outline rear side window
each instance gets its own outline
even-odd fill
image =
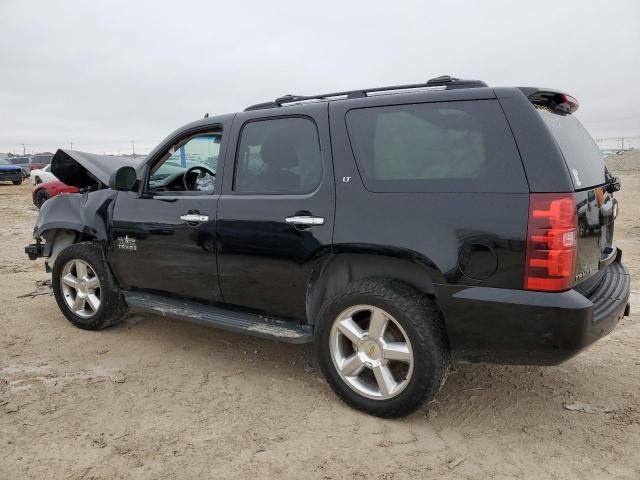
[[[378,192],[399,192],[403,191],[426,192],[526,192],[528,189],[520,158],[511,132],[496,100],[467,101],[414,104],[355,109],[348,112],[346,118],[348,131],[360,173],[367,189]]]
[[[305,117],[289,117],[283,118],[251,121],[245,124],[241,132],[236,164],[233,188],[234,192],[261,194],[303,194],[312,192],[320,183],[322,176],[322,159],[317,128],[313,121]]]
[[[579,189],[599,185],[605,183],[605,162],[601,151],[593,139],[577,118],[572,115],[562,115],[554,113],[542,106],[535,107],[543,119],[559,146],[569,169],[575,189]]]

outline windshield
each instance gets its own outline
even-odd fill
[[[574,115],[562,115],[554,113],[542,106],[535,106],[561,149],[571,175],[574,186],[576,190],[604,184],[606,180],[604,159],[601,151],[591,136]]]

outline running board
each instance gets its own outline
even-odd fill
[[[191,301],[138,292],[123,292],[127,303],[132,311],[159,315],[197,323],[236,332],[288,343],[305,343],[312,342],[313,338],[311,327],[260,315],[235,311]]]

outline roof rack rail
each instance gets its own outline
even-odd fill
[[[255,110],[280,107],[286,104],[314,101],[322,101],[342,99],[361,98],[369,96],[370,93],[391,92],[406,90],[424,89],[428,88],[448,90],[453,89],[487,87],[485,81],[462,79],[446,75],[429,79],[426,83],[414,84],[410,84],[362,89],[306,96],[288,94],[277,98],[273,101],[256,104],[246,108],[245,111]]]

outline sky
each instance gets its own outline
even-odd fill
[[[491,86],[545,86],[569,92],[581,102],[577,115],[595,138],[634,136],[640,148],[640,0],[470,1],[266,1],[100,1],[0,0],[0,152],[32,152],[68,148],[99,153],[130,153],[135,144],[136,153],[147,153],[173,130],[204,115],[233,112],[288,93],[307,94],[407,83],[418,83],[443,74],[484,80]]]

